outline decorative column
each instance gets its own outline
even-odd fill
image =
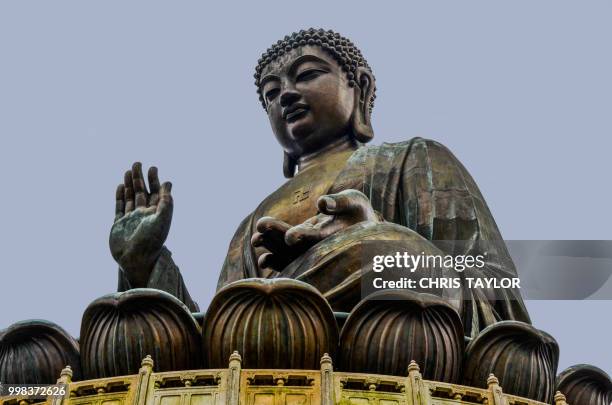
[[[554,404],[557,405],[568,405],[565,395],[563,394],[559,391],[557,391],[554,397]]]
[[[151,356],[147,355],[141,362],[141,367],[139,370],[137,382],[137,386],[135,394],[135,405],[145,405],[150,384],[151,376],[153,370],[154,362]]]
[[[491,393],[491,397],[493,402],[491,405],[507,405],[504,397],[502,389],[499,384],[499,381],[495,375],[491,373],[487,379],[488,388]]]
[[[320,361],[321,369],[321,405],[334,405],[333,393],[334,395],[333,378],[333,369],[332,358],[326,352],[322,357]]]
[[[234,351],[231,355],[229,360],[228,381],[227,405],[239,405],[240,384],[241,364],[242,359],[238,351]]]
[[[408,375],[406,387],[407,403],[410,405],[429,405],[429,392],[423,380],[418,364],[413,359],[408,366]]]
[[[57,384],[65,384],[65,394],[61,397],[54,397],[51,402],[52,405],[61,405],[68,402],[70,395],[70,385],[72,381],[73,372],[70,366],[68,365],[61,371],[59,379],[57,380]]]

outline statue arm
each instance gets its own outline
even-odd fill
[[[109,246],[113,257],[119,265],[118,284],[118,291],[124,291],[135,288],[153,288],[165,291],[175,296],[193,311],[198,311],[198,306],[190,297],[179,270],[172,260],[170,251],[164,246],[170,227],[173,210],[172,186],[171,182],[160,183],[156,166],[148,170],[148,189],[145,182],[141,162],[135,162],[130,170],[126,171],[123,183],[118,185],[116,193],[115,218],[109,237]]]
[[[193,312],[199,312],[199,305],[192,299],[185,284],[179,269],[172,259],[172,253],[164,246],[160,255],[155,263],[144,288],[149,288],[158,289],[170,293],[181,301]],[[119,266],[118,273],[118,292],[126,291],[132,288],[128,279],[123,269]]]

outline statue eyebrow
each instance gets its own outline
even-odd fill
[[[289,74],[294,74],[298,67],[302,64],[308,62],[317,62],[329,67],[329,63],[326,61],[314,55],[307,54],[309,55],[303,55],[299,57],[294,61],[292,63],[288,71]],[[259,87],[263,88],[266,83],[270,81],[280,81],[280,76],[272,74],[268,74],[261,79],[259,83]]]
[[[293,62],[288,71],[290,74],[294,74],[298,67],[302,64],[310,61],[320,63],[324,65],[329,67],[329,63],[326,61],[314,55],[306,54],[308,55],[303,55],[299,57]]]
[[[259,87],[262,88],[263,88],[266,83],[270,81],[280,81],[280,77],[276,75],[269,74],[260,80]]]

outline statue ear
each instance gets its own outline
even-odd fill
[[[363,143],[366,143],[373,139],[374,134],[370,118],[370,107],[374,93],[375,85],[374,78],[370,71],[362,67],[358,67],[355,73],[357,85],[355,88],[355,103],[351,119],[351,123],[353,134],[356,140]]]
[[[286,178],[290,178],[294,177],[297,164],[296,160],[290,156],[287,152],[284,152],[283,167],[283,173],[285,177]]]

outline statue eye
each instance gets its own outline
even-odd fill
[[[273,88],[265,93],[265,97],[268,102],[270,102],[274,100],[278,95],[280,92],[281,91],[277,88]]]
[[[296,80],[297,81],[308,81],[314,79],[318,77],[322,74],[326,73],[325,71],[318,69],[309,69],[304,71],[297,75]]]

